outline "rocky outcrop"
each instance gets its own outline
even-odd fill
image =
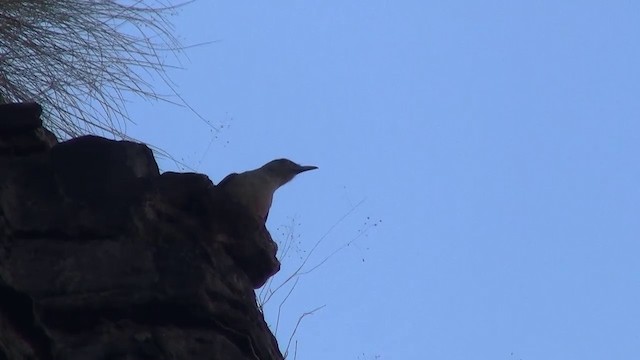
[[[0,106],[0,359],[168,359],[259,360],[282,359],[282,355],[257,306],[254,291],[279,269],[275,245],[266,229],[216,187],[205,175],[190,173],[160,173],[150,150],[143,144],[86,136],[59,143],[52,134],[41,126],[39,104],[9,104]]]

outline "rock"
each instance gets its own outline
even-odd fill
[[[160,173],[150,150],[142,144],[87,136],[48,146],[38,140],[36,122],[25,121],[29,126],[14,126],[8,131],[0,125],[0,144],[10,144],[0,154],[0,359],[242,359],[261,360],[282,359],[277,343],[257,306],[254,290],[279,270],[275,244],[266,229],[217,189],[205,175],[190,173]],[[17,114],[14,123],[20,122]]]
[[[38,103],[9,103],[7,104],[0,104],[0,131],[2,133],[23,131],[37,128],[43,125],[40,119],[43,109]]]
[[[40,105],[35,103],[13,103],[9,104],[0,104],[0,156],[5,155],[9,155],[18,156],[41,152],[54,146],[58,141],[55,135],[47,129],[43,128],[41,119],[42,109]]]

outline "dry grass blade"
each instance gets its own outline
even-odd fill
[[[180,63],[179,55],[183,49],[173,33],[173,27],[167,18],[188,2],[172,5],[166,0],[1,0],[0,5],[0,102],[36,101],[43,105],[46,125],[62,139],[90,133],[126,139],[125,126],[130,119],[126,109],[126,100],[129,95],[136,95],[148,100],[161,100],[187,106],[177,92],[166,71]],[[168,94],[159,94],[151,84],[159,82],[168,89]]]

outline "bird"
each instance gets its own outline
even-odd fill
[[[275,191],[282,186],[290,181],[297,175],[303,172],[318,169],[318,166],[303,166],[287,159],[283,158],[271,161],[259,168],[241,173],[233,173],[226,176],[217,186],[227,193],[232,199],[246,208],[260,221],[264,224],[267,219]]]

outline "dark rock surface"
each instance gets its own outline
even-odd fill
[[[5,156],[10,155],[15,156],[28,155],[32,153],[38,153],[49,149],[59,142],[54,134],[42,127],[42,123],[40,117],[42,110],[41,105],[34,103],[13,103],[11,104],[0,104],[0,156]]]
[[[142,144],[87,136],[60,143],[41,124],[39,117],[41,110],[37,104],[10,104],[0,106],[0,359],[129,359],[245,359],[260,360],[283,359],[277,344],[256,304],[254,290],[279,270],[275,244],[266,229],[218,190],[205,175],[190,173],[160,173],[150,150]]]

